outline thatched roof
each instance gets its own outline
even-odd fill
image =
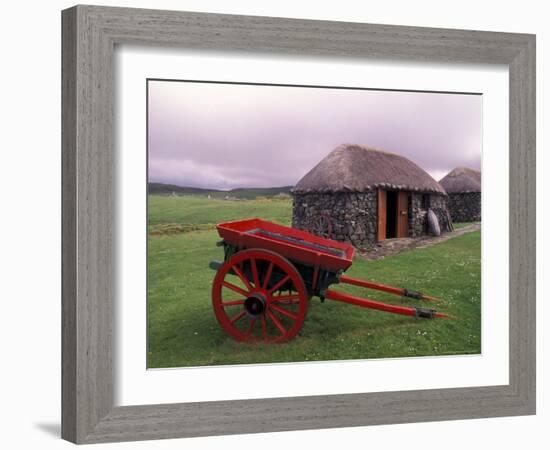
[[[363,192],[370,189],[379,187],[387,189],[408,190],[412,191],[438,193],[445,195],[444,189],[427,173],[413,162],[399,155],[354,144],[343,144],[336,148],[322,160],[299,181],[293,189],[293,193]]]
[[[440,179],[440,183],[446,191],[448,193],[458,193],[481,192],[481,172],[464,167],[458,167],[449,172],[444,178]]]

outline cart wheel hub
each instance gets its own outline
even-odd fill
[[[264,313],[266,305],[266,299],[264,295],[260,293],[253,293],[245,299],[244,303],[244,307],[246,311],[249,315],[253,317],[257,317]]]

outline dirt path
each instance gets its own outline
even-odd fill
[[[445,241],[452,238],[481,229],[481,223],[477,222],[455,230],[451,232],[443,233],[440,237],[432,236],[425,236],[418,238],[404,238],[388,239],[377,244],[373,248],[363,251],[359,251],[359,255],[366,259],[373,260],[381,259],[385,257],[403,252],[412,249],[428,247]]]

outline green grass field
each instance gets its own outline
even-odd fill
[[[210,292],[214,272],[208,268],[209,261],[223,259],[222,250],[214,244],[219,240],[214,225],[219,222],[257,216],[286,225],[291,221],[291,201],[268,199],[229,201],[196,196],[149,196],[148,275],[148,368],[257,363],[355,359],[480,353],[481,346],[480,295],[481,280],[480,251],[480,232],[472,232],[431,247],[409,251],[377,261],[367,261],[357,256],[347,275],[422,291],[445,299],[438,309],[452,315],[454,319],[418,319],[370,310],[329,301],[322,304],[318,298],[312,298],[304,325],[299,335],[291,341],[283,344],[244,344],[233,341],[219,326],[212,310]],[[425,306],[433,305],[418,301],[412,301],[360,288],[337,286],[336,289],[398,304]]]
[[[467,222],[462,222],[460,223],[453,223],[453,227],[455,230],[466,227],[467,226],[471,224]]]

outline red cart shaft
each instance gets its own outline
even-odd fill
[[[370,289],[377,290],[397,295],[414,298],[427,300],[432,301],[439,301],[441,300],[435,297],[428,296],[422,293],[402,288],[399,288],[383,284],[370,281],[353,278],[348,276],[342,275],[338,280],[342,283],[358,286]]]
[[[357,297],[328,289],[325,293],[325,297],[329,299],[354,305],[377,310],[404,315],[430,318],[435,317],[439,318],[448,317],[446,314],[436,312],[435,310],[410,307],[394,305],[372,300],[370,299]]]

